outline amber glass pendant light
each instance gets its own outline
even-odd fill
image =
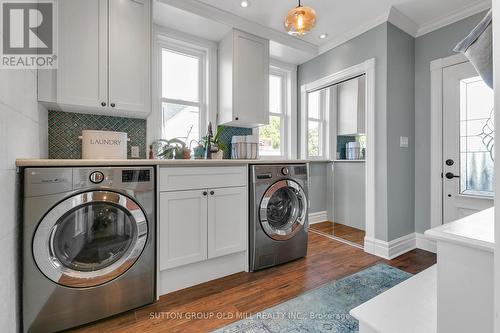
[[[301,1],[299,0],[298,6],[293,9],[289,11],[285,19],[284,24],[286,30],[290,35],[297,36],[302,36],[306,34],[313,29],[316,23],[316,14],[315,10],[309,7],[301,5]]]

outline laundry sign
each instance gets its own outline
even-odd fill
[[[128,137],[127,133],[121,132],[90,130],[83,130],[80,138],[82,141],[82,159],[127,159],[127,153]]]

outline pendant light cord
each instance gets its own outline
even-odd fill
[[[298,0],[298,4],[299,2],[298,7],[302,7],[301,2],[301,0]]]

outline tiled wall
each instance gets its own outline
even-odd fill
[[[36,72],[25,70],[1,70],[0,79],[0,199],[1,222],[0,239],[2,246],[0,253],[0,279],[1,283],[0,296],[2,307],[0,314],[0,325],[2,332],[19,332],[18,322],[20,318],[19,309],[19,271],[20,259],[19,254],[21,223],[20,225],[18,211],[19,204],[15,162],[15,158],[47,158],[47,112],[45,108],[37,103],[37,79]]]
[[[356,141],[356,137],[354,136],[337,136],[337,152],[340,153],[340,158],[338,159],[346,159],[346,145],[347,143]]]
[[[231,152],[232,148],[231,143],[233,135],[234,136],[242,136],[251,135],[252,133],[252,129],[247,128],[231,127],[223,126],[219,126],[217,131],[222,131],[220,136],[220,140],[229,148],[224,152],[224,158],[226,159],[230,159],[231,157]]]
[[[126,132],[130,141],[128,144],[128,157],[131,158],[131,146],[138,146],[140,150],[140,158],[146,158],[147,154],[146,147],[146,120],[138,119],[86,114],[72,113],[53,111],[49,111],[48,120],[48,132],[49,158],[54,159],[80,159],[82,155],[82,147],[81,142],[78,137],[82,134],[82,130],[101,130],[122,132]]]

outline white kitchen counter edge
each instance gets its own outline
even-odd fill
[[[94,166],[142,166],[149,165],[153,166],[157,165],[162,166],[221,166],[240,165],[263,164],[290,164],[313,163],[331,163],[331,160],[268,160],[264,159],[258,160],[232,160],[228,159],[222,160],[158,160],[140,159],[118,160],[94,160],[72,159],[16,159],[16,167],[71,167]]]
[[[433,239],[465,246],[478,249],[489,252],[493,252],[495,247],[494,234],[494,208],[490,208],[450,223],[448,223],[426,231],[425,234],[426,235]]]

